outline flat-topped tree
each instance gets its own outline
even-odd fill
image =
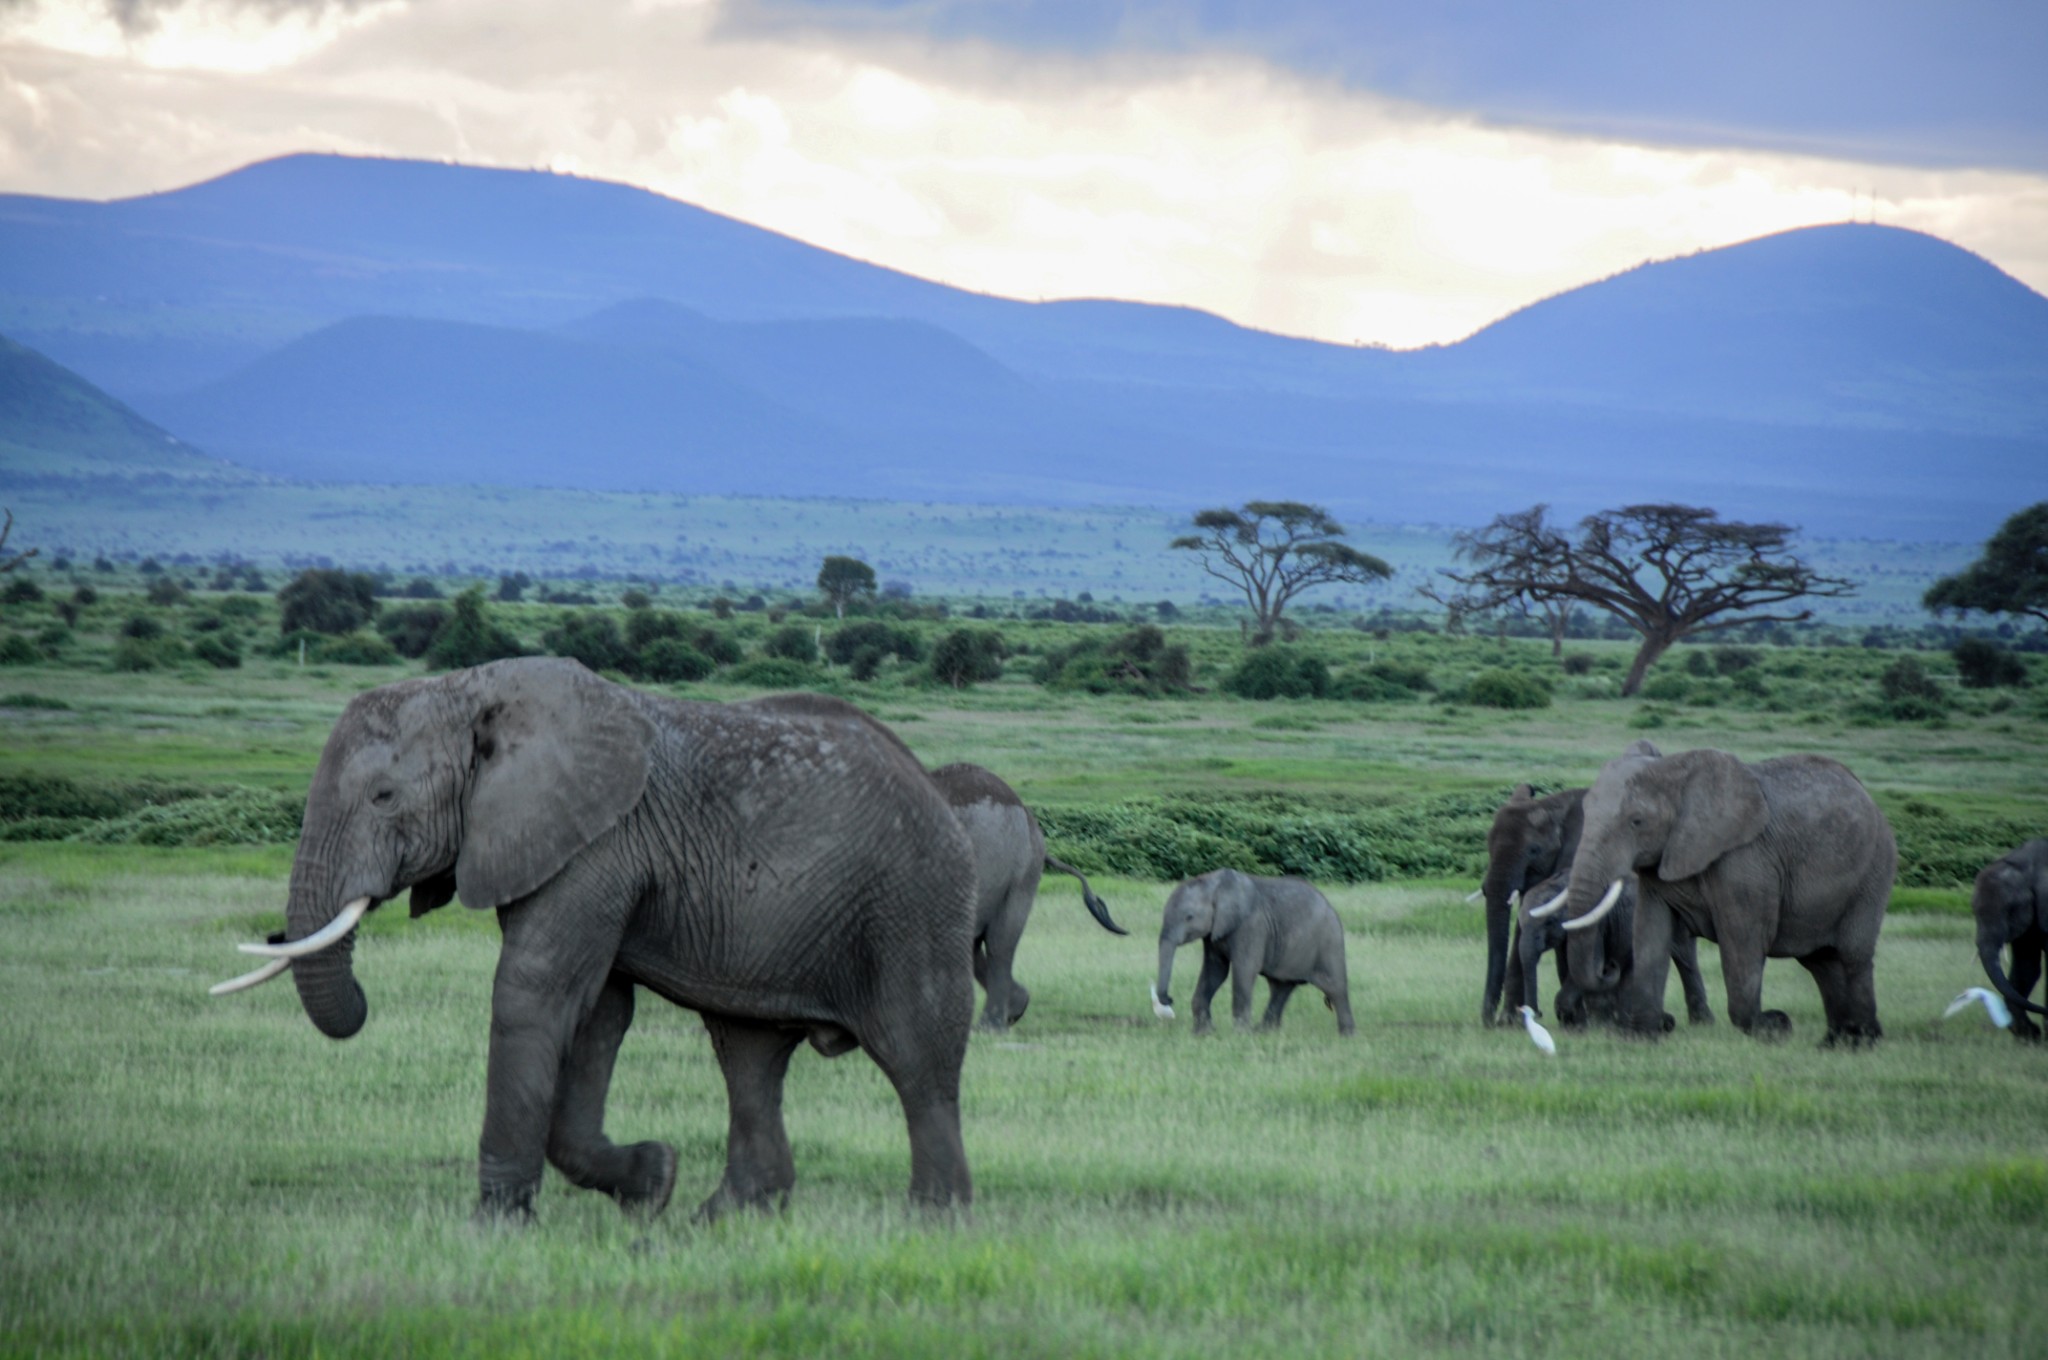
[[[1241,591],[1254,616],[1250,645],[1262,646],[1276,636],[1286,603],[1313,586],[1341,583],[1364,584],[1389,578],[1393,569],[1382,560],[1339,541],[1347,531],[1321,507],[1292,501],[1251,501],[1238,509],[1218,508],[1199,511],[1191,521],[1201,532],[1176,538],[1170,547],[1198,552],[1204,571]]]
[[[816,582],[818,588],[834,607],[836,616],[843,620],[847,605],[863,597],[873,597],[877,589],[876,575],[872,567],[859,559],[848,556],[829,555],[824,558]]]
[[[1938,579],[1923,595],[1923,606],[1936,613],[1948,610],[2029,616],[2048,624],[2048,500],[2015,512],[1986,543],[1978,559],[1958,573]]]
[[[1793,528],[1782,524],[1723,522],[1713,509],[1672,504],[1633,505],[1589,515],[1579,522],[1577,540],[1546,522],[1545,504],[1497,517],[1485,528],[1456,535],[1456,554],[1471,570],[1442,572],[1459,590],[1448,593],[1429,588],[1424,593],[1458,612],[1481,612],[1511,605],[1583,602],[1622,618],[1643,639],[1620,693],[1633,696],[1656,659],[1682,638],[1762,622],[1797,622],[1811,617],[1812,610],[1778,608],[1805,597],[1836,598],[1855,593],[1855,582],[1822,575],[1788,551]]]

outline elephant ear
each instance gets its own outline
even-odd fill
[[[1668,882],[1691,878],[1703,873],[1715,860],[1762,835],[1769,816],[1760,781],[1741,761],[1725,752],[1703,748],[1664,760],[1683,776],[1676,815],[1666,840],[1657,875]]]
[[[1637,739],[1629,744],[1622,753],[1623,757],[1635,757],[1662,758],[1662,753],[1649,739]]]
[[[604,681],[571,660],[518,659],[478,668],[471,676],[476,701],[472,726],[473,758],[462,843],[455,868],[456,887],[464,904],[472,909],[493,909],[532,893],[562,870],[570,858],[614,825],[639,801],[646,787],[654,728],[623,688]]]
[[[1510,796],[1510,801],[1529,801],[1534,797],[1532,785],[1525,783],[1519,783],[1512,789]]]
[[[1242,873],[1233,869],[1217,870],[1211,897],[1214,913],[1209,939],[1220,941],[1230,937],[1243,922],[1250,908],[1251,881]]]

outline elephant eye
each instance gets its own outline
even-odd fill
[[[390,804],[395,797],[395,790],[387,787],[379,790],[374,793],[371,800],[375,805],[382,806]]]

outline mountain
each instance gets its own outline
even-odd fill
[[[243,477],[247,475],[187,444],[74,373],[33,350],[0,336],[0,460],[16,475],[66,476],[89,475],[138,476],[163,475],[217,479]]]
[[[964,292],[866,264],[637,189],[547,174],[326,156],[293,156],[169,193],[103,204],[0,196],[0,327],[86,375],[167,428],[247,466],[283,476],[743,492],[1191,505],[1268,495],[1322,501],[1354,517],[1471,524],[1542,499],[1564,516],[1638,500],[1687,500],[1828,535],[1954,540],[1980,537],[2039,490],[2048,455],[2048,301],[1979,258],[1930,236],[1877,226],[1814,227],[1649,265],[1540,301],[1457,344],[1398,354],[1264,334],[1191,309],[1094,300],[1030,303]]]

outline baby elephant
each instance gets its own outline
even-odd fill
[[[1194,1031],[1198,1036],[1212,1031],[1210,1001],[1234,968],[1232,1014],[1237,1028],[1249,1028],[1255,977],[1267,978],[1271,995],[1261,1028],[1276,1029],[1293,990],[1305,981],[1319,989],[1337,1017],[1339,1034],[1351,1035],[1355,1028],[1349,1000],[1343,927],[1324,895],[1303,879],[1252,876],[1232,869],[1221,869],[1181,882],[1166,902],[1160,938],[1158,976],[1153,995],[1156,1012],[1171,1018],[1170,983],[1175,951],[1191,939],[1203,940],[1204,964],[1193,996]]]

